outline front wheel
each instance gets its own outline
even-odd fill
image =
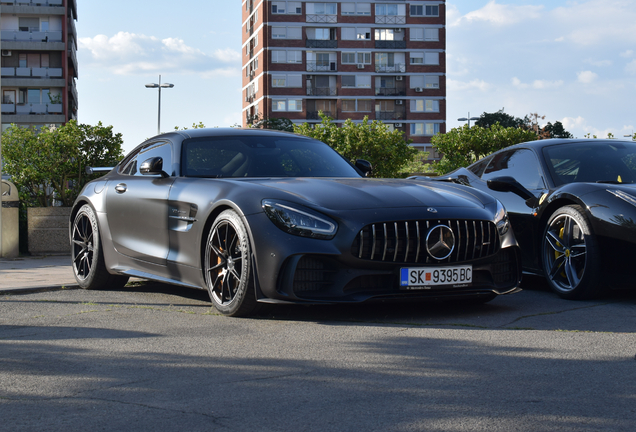
[[[79,286],[84,289],[122,288],[127,282],[129,277],[118,275],[113,275],[108,272],[105,265],[99,230],[94,210],[90,205],[85,204],[78,211],[73,221],[71,235],[71,249],[72,265],[75,278]]]
[[[251,254],[251,249],[245,225],[237,213],[231,210],[221,212],[214,222],[210,231],[206,242],[203,268],[206,285],[212,302],[217,310],[226,316],[247,316],[255,311],[257,305],[252,277]]]
[[[544,232],[542,246],[542,261],[545,276],[550,286],[560,297],[568,299],[588,299],[596,297],[602,293],[600,257],[595,237],[590,224],[582,208],[577,205],[569,205],[556,210],[549,219]]]

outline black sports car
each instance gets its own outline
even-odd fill
[[[518,144],[489,155],[466,168],[460,169],[435,179],[465,184],[490,193],[503,202],[509,214],[512,226],[522,251],[523,271],[545,276],[553,290],[562,297],[572,299],[593,298],[610,288],[635,287],[636,261],[636,143],[627,141],[586,139],[551,139]]]
[[[221,313],[235,316],[251,314],[258,302],[326,303],[331,302],[359,302],[372,299],[463,298],[484,301],[516,290],[521,276],[520,252],[502,204],[490,195],[463,186],[425,181],[364,178],[371,165],[359,160],[354,167],[326,144],[303,136],[274,131],[251,129],[199,129],[162,134],[141,144],[105,176],[86,185],[74,205],[70,221],[73,270],[82,288],[97,288],[124,284],[132,276],[208,290],[213,304]]]

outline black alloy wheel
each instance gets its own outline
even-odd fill
[[[104,260],[99,230],[94,210],[90,205],[85,204],[78,211],[73,221],[71,232],[71,251],[72,265],[75,278],[79,286],[84,289],[121,288],[127,283],[129,277],[118,275],[112,275],[107,270]]]
[[[257,305],[252,278],[251,249],[245,226],[238,214],[231,210],[221,212],[214,222],[208,236],[205,247],[204,264],[204,275],[210,298],[218,311],[227,316],[246,316],[255,311]]]
[[[553,213],[548,222],[544,232],[542,248],[542,259],[545,277],[553,290],[560,296],[567,299],[587,299],[596,297],[602,292],[600,259],[595,237],[592,231],[591,226],[582,208],[577,205],[569,205],[558,209]]]

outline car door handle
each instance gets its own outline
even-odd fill
[[[127,187],[125,183],[120,183],[115,186],[115,189],[117,193],[122,193],[126,192],[127,188]]]

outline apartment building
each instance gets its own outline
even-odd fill
[[[13,123],[25,126],[60,125],[77,118],[78,98],[76,83],[78,67],[76,54],[77,46],[77,35],[75,25],[77,18],[77,0],[0,0],[1,62],[1,88],[2,96],[1,113],[2,131]]]
[[[256,118],[287,118],[296,123],[319,123],[318,111],[322,111],[340,124],[347,120],[360,121],[366,116],[382,121],[391,128],[402,130],[418,149],[430,151],[429,158],[437,158],[430,145],[431,137],[438,132],[445,132],[446,107],[445,102],[445,0],[397,0],[301,1],[243,0],[243,126]]]

